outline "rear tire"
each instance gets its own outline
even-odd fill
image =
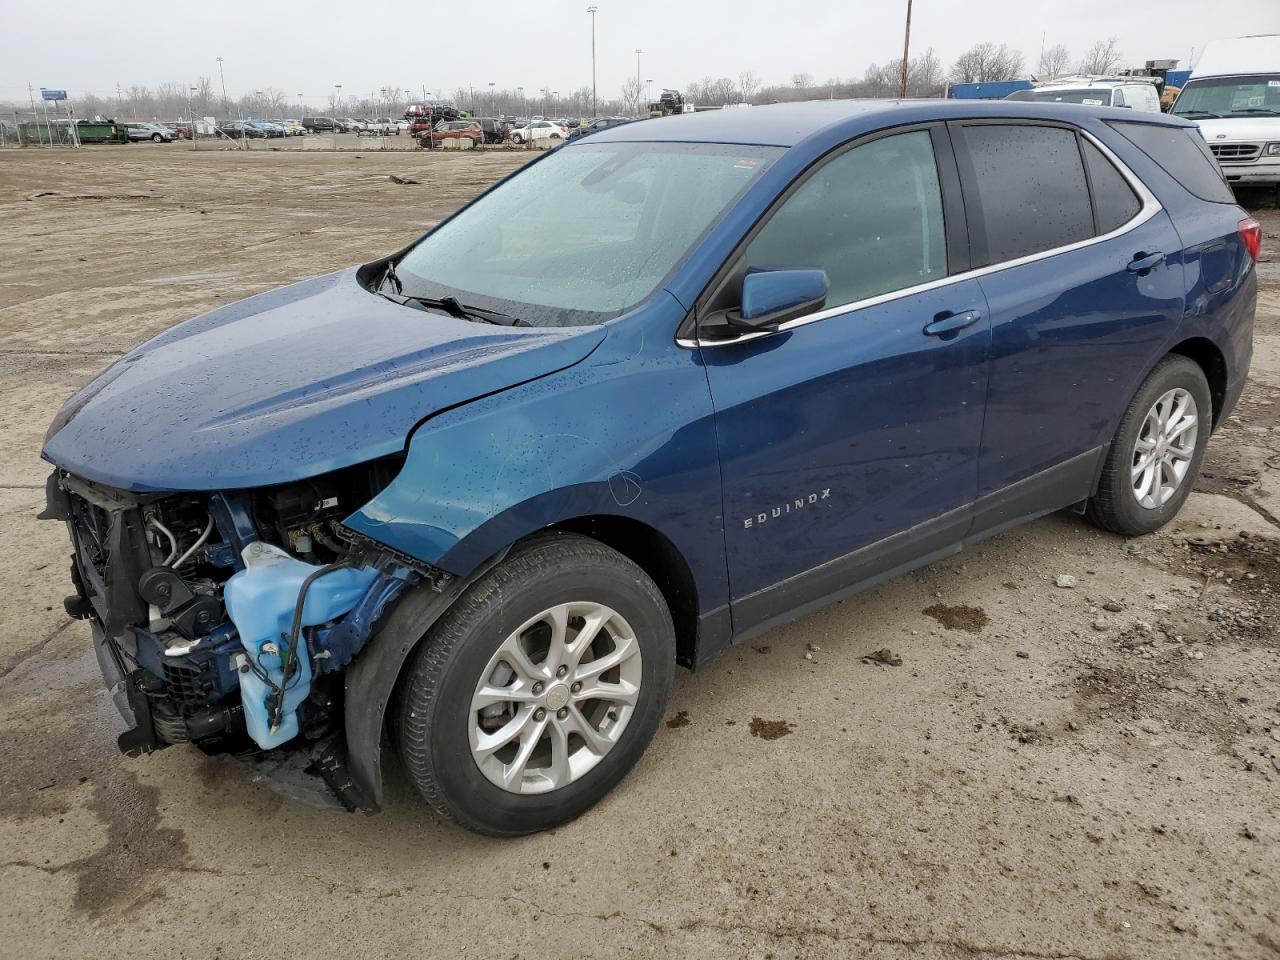
[[[1173,353],[1161,360],[1142,384],[1121,421],[1103,467],[1097,492],[1089,501],[1085,516],[1102,528],[1130,537],[1154,532],[1174,518],[1189,495],[1203,461],[1212,426],[1212,398],[1204,373],[1193,360]],[[1167,428],[1162,428],[1161,410],[1169,419]],[[1194,431],[1194,440],[1186,436]]]
[[[582,536],[556,533],[528,542],[471,585],[431,628],[402,677],[395,731],[408,780],[437,812],[472,831],[497,836],[516,836],[545,830],[575,818],[598,801],[634,766],[658,728],[674,673],[675,637],[670,615],[659,589],[642,569],[612,549]]]

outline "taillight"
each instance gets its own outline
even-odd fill
[[[1260,254],[1262,235],[1262,229],[1260,223],[1252,216],[1240,221],[1238,225],[1238,233],[1253,262],[1257,262]]]

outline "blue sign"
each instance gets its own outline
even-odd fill
[[[67,94],[65,90],[52,90],[41,88],[41,95],[43,100],[50,101],[62,101],[67,99]]]

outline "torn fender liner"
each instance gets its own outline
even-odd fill
[[[344,803],[357,796],[366,801],[357,805],[368,813],[380,810],[382,801],[381,746],[387,708],[404,665],[410,654],[437,620],[469,586],[495,566],[507,555],[504,549],[466,578],[457,577],[445,582],[423,583],[407,594],[398,604],[346,673],[344,716],[347,747],[346,768],[352,782],[345,790]]]

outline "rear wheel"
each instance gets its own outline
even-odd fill
[[[1202,462],[1212,426],[1212,397],[1203,372],[1194,361],[1178,355],[1170,355],[1162,360],[1143,383],[1123,417],[1104,465],[1097,492],[1088,504],[1087,517],[1110,531],[1132,536],[1153,532],[1168,523],[1177,513],[1189,495]]]
[[[396,732],[408,778],[434,809],[467,828],[490,835],[513,836],[547,829],[576,817],[604,796],[634,765],[658,727],[672,679],[675,651],[674,627],[660,591],[644,571],[623,556],[591,539],[558,533],[528,543],[472,585],[428,632],[402,682]]]

